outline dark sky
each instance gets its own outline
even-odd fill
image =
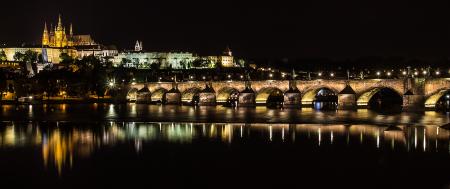
[[[450,42],[449,38],[450,10],[449,1],[421,1],[417,3],[396,0],[386,1],[332,1],[316,0],[286,1],[282,0],[262,1],[215,1],[124,0],[120,1],[94,0],[61,1],[51,0],[34,0],[30,1],[1,2],[0,18],[0,41],[9,43],[16,42],[32,42],[40,38],[44,21],[56,23],[58,13],[61,13],[66,24],[73,21],[75,33],[92,34],[97,41],[106,44],[115,44],[120,48],[132,48],[137,39],[143,40],[145,50],[166,50],[191,51],[203,54],[221,52],[228,44],[237,56],[253,58],[314,57],[353,57],[374,55],[391,56],[428,56],[441,57],[450,55]]]

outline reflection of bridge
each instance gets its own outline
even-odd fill
[[[220,81],[208,82],[196,81],[172,83],[170,82],[156,82],[135,84],[128,87],[127,99],[131,101],[143,102],[147,103],[156,102],[175,104],[188,104],[197,103],[200,105],[213,105],[223,103],[235,98],[238,105],[245,106],[251,105],[266,104],[271,97],[281,97],[284,101],[284,105],[295,106],[311,106],[315,100],[319,91],[325,89],[332,91],[338,96],[338,107],[342,109],[351,108],[363,108],[367,107],[372,97],[383,89],[387,89],[395,93],[403,99],[403,107],[407,109],[410,108],[427,108],[431,109],[435,108],[439,100],[442,99],[450,88],[450,79],[447,78],[443,79],[381,79],[359,80],[324,80],[298,81],[278,80],[256,81],[244,82],[246,81]]]

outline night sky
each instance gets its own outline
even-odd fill
[[[417,3],[402,1],[327,1],[319,0],[285,1],[281,0],[264,2],[260,1],[205,1],[131,0],[122,1],[92,0],[63,1],[47,0],[35,0],[29,1],[1,2],[0,42],[12,44],[23,42],[31,43],[40,40],[44,21],[56,23],[58,13],[62,13],[64,24],[74,23],[74,34],[92,34],[95,40],[104,44],[115,44],[121,49],[130,49],[138,39],[143,41],[145,50],[161,51],[166,50],[190,51],[202,54],[220,53],[228,44],[238,57],[255,58],[348,57],[371,56],[450,57],[450,10],[449,1],[441,2],[421,1]]]

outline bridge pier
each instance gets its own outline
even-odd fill
[[[145,87],[143,88],[138,91],[137,90],[136,97],[136,103],[141,104],[147,104],[151,103],[151,95],[150,91],[147,86],[143,86]]]
[[[301,108],[301,94],[299,90],[292,90],[290,89],[284,93],[284,102],[283,107],[288,108]]]
[[[215,106],[216,104],[216,95],[215,90],[210,85],[206,84],[205,89],[202,90],[199,94],[199,105],[202,106]]]
[[[423,111],[425,107],[424,104],[425,100],[425,96],[424,95],[420,95],[414,94],[410,91],[407,91],[403,96],[403,102],[402,109],[405,111]]]
[[[174,84],[171,90],[167,91],[165,95],[164,103],[170,105],[180,105],[182,101],[181,100],[181,93],[178,89],[177,84]]]
[[[343,110],[353,110],[357,109],[357,103],[356,96],[356,92],[352,89],[350,85],[347,85],[338,95],[338,109]]]

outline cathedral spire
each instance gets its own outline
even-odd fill
[[[57,30],[61,31],[63,29],[62,26],[63,28],[62,23],[61,14],[59,14],[58,21]]]
[[[70,31],[69,32],[70,36],[73,36],[73,27],[71,22],[70,27]]]
[[[46,22],[44,24],[44,29],[42,39],[42,45],[45,46],[43,45],[48,45],[49,43],[49,35]]]

